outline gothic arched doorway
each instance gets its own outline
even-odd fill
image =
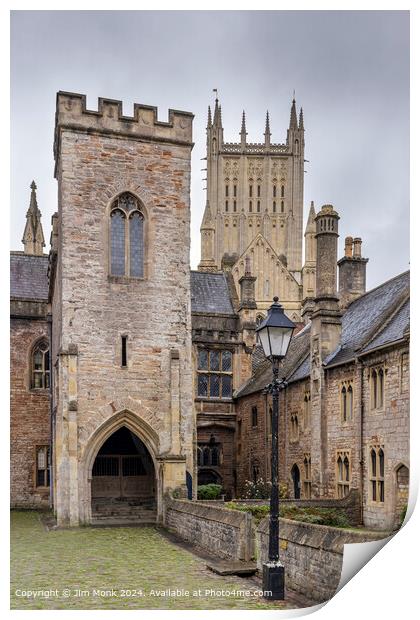
[[[409,491],[409,470],[407,466],[401,463],[397,468],[395,474],[396,478],[395,497],[395,510],[394,527],[395,529],[399,528],[404,520],[408,503]]]
[[[291,474],[293,485],[294,500],[295,499],[300,499],[300,486],[301,488],[300,479],[300,472],[299,468],[295,462],[291,470]]]
[[[122,426],[106,439],[99,450],[94,461],[92,469],[91,495],[92,499],[92,515],[94,520],[103,519],[114,519],[130,521],[156,521],[156,491],[155,470],[153,461],[147,448],[137,435],[126,427]]]

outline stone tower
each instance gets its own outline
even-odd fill
[[[99,99],[98,111],[86,110],[86,96],[59,91],[57,98],[54,152],[55,156],[55,176],[58,182],[58,212],[50,270],[52,297],[53,437],[53,477],[54,505],[59,525],[74,525],[91,522],[95,511],[94,500],[107,498],[111,501],[132,496],[153,504],[159,521],[162,517],[162,500],[164,493],[177,487],[184,494],[193,479],[193,436],[195,424],[192,403],[189,231],[190,225],[190,163],[192,144],[192,113],[170,110],[168,122],[157,121],[157,108],[135,104],[133,116],[123,116],[121,101]],[[116,452],[132,456],[107,456]],[[119,474],[107,475],[113,467]]]
[[[264,141],[260,143],[247,143],[246,119],[243,111],[239,143],[224,142],[221,105],[216,98],[213,117],[209,106],[207,129],[207,200],[201,228],[202,252],[199,271],[217,271],[222,269],[222,261],[227,254],[230,258],[229,262],[239,296],[239,282],[245,273],[245,259],[249,257],[251,273],[256,277],[255,289],[257,308],[266,309],[271,305],[273,295],[278,294],[288,314],[297,320],[300,316],[302,292],[302,236],[304,157],[304,126],[302,109],[298,121],[295,99],[292,103],[286,143],[275,143],[271,141],[270,120],[267,112],[265,123]]]
[[[25,254],[38,255],[43,255],[43,248],[45,247],[45,243],[41,221],[41,213],[38,207],[36,195],[36,185],[33,180],[30,187],[31,189],[30,205],[25,218],[27,219],[22,240]]]

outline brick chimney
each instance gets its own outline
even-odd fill
[[[361,245],[363,240],[359,237],[354,238],[350,237],[346,237],[345,242],[345,247],[344,256],[338,261],[339,275],[339,287],[340,309],[346,309],[350,303],[366,292],[366,266],[368,259],[362,257]]]

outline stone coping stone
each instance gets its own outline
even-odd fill
[[[305,546],[343,554],[343,544],[350,544],[366,542],[383,539],[390,535],[390,531],[353,530],[323,525],[313,524],[286,519],[280,519],[279,536],[280,539]],[[268,535],[269,529],[269,518],[265,518],[259,524],[257,531],[262,534]]]
[[[257,570],[257,566],[256,562],[230,561],[217,560],[213,560],[206,563],[206,567],[217,574],[224,576],[229,575],[247,576],[254,575]]]
[[[227,524],[237,528],[240,528],[242,524],[252,520],[252,514],[245,512],[237,511],[219,506],[213,506],[206,503],[203,503],[190,500],[174,499],[167,500],[166,509],[173,510],[188,514],[207,520],[215,521]]]

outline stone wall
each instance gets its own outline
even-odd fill
[[[371,533],[352,531],[282,519],[280,519],[280,561],[284,564],[285,572],[286,586],[301,593],[316,602],[328,601],[335,593],[340,581],[343,560],[344,544],[359,543],[378,539],[382,536]],[[265,518],[259,525],[256,532],[256,544],[258,551],[258,569],[262,571],[262,565],[268,558],[268,543],[269,519]]]
[[[165,502],[165,508],[164,525],[183,539],[207,551],[216,557],[228,559],[249,561],[254,555],[254,538],[252,524],[252,516],[248,513],[228,509],[205,502],[193,502],[186,500],[171,499],[167,498]]]
[[[30,382],[30,375],[31,353],[33,345],[41,338],[48,338],[48,326],[46,320],[42,318],[35,319],[12,318],[11,323],[10,350],[11,355],[10,364],[10,386],[11,464],[10,468],[11,474],[11,506],[28,508],[37,507],[49,507],[49,487],[37,487],[36,482],[36,447],[50,445],[49,389],[31,389]]]
[[[142,440],[154,461],[158,512],[164,490],[186,485],[186,472],[193,472],[193,431],[195,422],[192,401],[190,287],[189,247],[190,243],[190,165],[192,142],[192,114],[170,111],[168,124],[157,120],[157,109],[136,105],[133,117],[121,116],[122,103],[101,99],[97,111],[87,111],[84,96],[67,93],[58,93],[55,138],[56,176],[59,190],[57,280],[53,300],[53,340],[52,363],[57,365],[57,386],[54,405],[57,409],[55,433],[56,506],[59,525],[74,525],[91,520],[90,480],[93,462],[97,452],[110,433],[125,425]],[[110,272],[109,232],[111,207],[117,196],[128,191],[137,199],[144,217],[145,277],[114,276]],[[121,364],[121,338],[127,337],[127,362]]]

